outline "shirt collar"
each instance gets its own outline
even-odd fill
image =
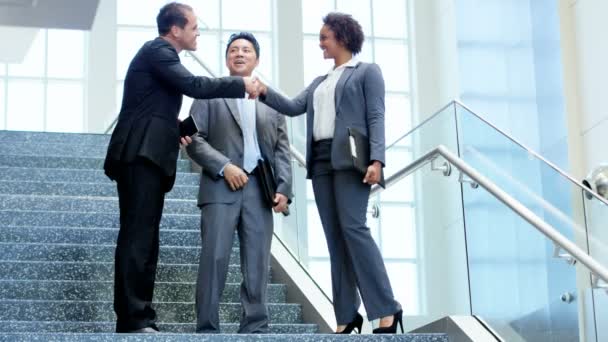
[[[336,71],[349,67],[354,67],[360,62],[354,57],[352,57],[349,61],[345,63],[334,69],[333,66],[328,73],[328,74],[332,72]]]

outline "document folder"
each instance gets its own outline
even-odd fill
[[[191,136],[197,133],[198,131],[196,124],[193,119],[191,115],[189,117],[179,123],[179,129],[181,138],[182,137]]]
[[[354,168],[358,171],[364,175],[367,173],[368,166],[370,165],[370,146],[368,137],[355,128],[350,127],[348,128],[349,142],[348,146]],[[383,169],[381,169],[381,176],[378,185],[384,188],[385,186],[385,182]]]
[[[264,159],[260,159],[256,168],[255,172],[258,177],[261,184],[262,190],[264,197],[265,201],[270,208],[272,208],[278,203],[275,203],[274,199],[276,192],[277,187],[271,165],[268,160]],[[284,217],[289,215],[289,207],[283,213]]]

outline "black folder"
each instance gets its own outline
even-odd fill
[[[368,166],[370,165],[370,146],[368,137],[361,132],[355,128],[350,127],[346,129],[348,129],[349,141],[348,148],[349,146],[349,152],[352,159],[353,167],[358,171],[364,175],[367,173]],[[384,188],[385,186],[385,182],[383,169],[381,169],[381,176],[378,185]]]
[[[266,159],[260,159],[256,168],[255,172],[261,184],[262,190],[266,204],[271,208],[272,208],[278,204],[274,200],[276,192],[277,187],[276,183],[270,162]],[[284,217],[289,215],[289,207],[283,213]]]
[[[194,120],[191,115],[189,117],[179,123],[180,138],[181,137],[192,136],[198,132],[198,129]]]

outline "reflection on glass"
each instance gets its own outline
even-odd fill
[[[373,13],[374,35],[378,37],[407,38],[407,7],[406,9],[407,0],[373,0]]]
[[[389,91],[409,91],[410,87],[409,70],[409,64],[408,49],[406,45],[399,41],[376,39],[375,42],[375,54],[376,62],[380,65],[385,82],[386,90]]]
[[[8,83],[8,97],[6,101],[8,106],[7,119],[7,124],[6,129],[11,130],[34,131],[40,131],[44,130],[44,86],[43,81],[17,80],[10,80]]]
[[[403,311],[404,315],[420,315],[422,312],[420,303],[421,299],[421,292],[419,288],[419,276],[420,272],[417,264],[413,262],[394,262],[385,262],[385,264],[394,293],[396,300],[402,304]]]
[[[85,39],[83,31],[69,30],[48,30],[48,69],[47,73],[48,77],[63,78],[82,78],[83,76],[85,62],[84,59],[84,41]]]
[[[6,69],[7,65],[4,63],[0,63],[0,76],[2,76],[6,75]]]
[[[389,202],[383,197],[382,211],[381,216],[381,227],[382,239],[379,245],[384,258],[401,258],[416,259],[417,255],[417,247],[416,232],[414,218],[414,210],[411,203],[404,202],[403,199],[393,202]],[[398,189],[389,188],[385,192],[396,192]]]
[[[224,29],[229,30],[271,31],[271,18],[270,16],[272,12],[270,4],[270,0],[258,0],[254,1],[244,0],[222,0],[222,25]]]
[[[42,77],[44,76],[45,59],[46,55],[45,52],[46,30],[40,30],[33,41],[22,63],[9,64],[8,72],[10,76]]]
[[[83,87],[81,82],[70,82],[50,81],[47,85],[47,115],[46,119],[47,123],[45,130],[53,132],[63,132],[82,133],[84,129],[84,94]]]

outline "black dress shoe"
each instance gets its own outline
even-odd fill
[[[397,330],[397,323],[399,323],[401,329],[401,333],[405,332],[404,331],[402,321],[402,315],[403,311],[399,310],[398,312],[393,315],[394,319],[392,325],[388,327],[381,327],[374,329],[373,328],[373,333],[376,334],[395,334]]]
[[[143,328],[134,330],[127,332],[130,333],[158,333],[160,332],[152,327],[145,327]]]
[[[335,334],[351,334],[356,327],[358,335],[359,334],[361,334],[361,330],[363,322],[363,317],[358,313],[357,312],[355,319],[346,326],[344,330],[340,332],[336,332]]]

